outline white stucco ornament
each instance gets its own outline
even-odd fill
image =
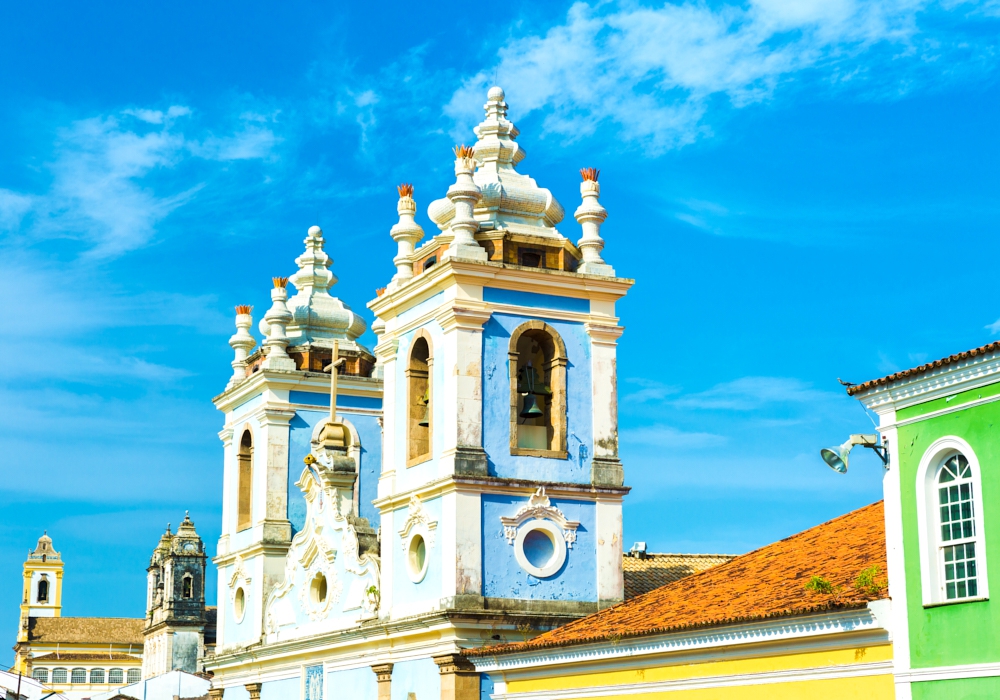
[[[285,558],[285,570],[282,582],[269,593],[264,604],[265,635],[268,642],[300,638],[354,626],[375,612],[371,597],[366,592],[372,587],[379,589],[380,565],[377,555],[367,553],[359,555],[358,534],[348,517],[337,507],[322,507],[321,503],[337,505],[342,499],[337,492],[337,475],[312,458],[295,484],[303,491],[307,509],[305,525],[293,538]]]
[[[580,522],[568,520],[562,512],[552,504],[543,487],[539,487],[526,503],[512,516],[504,516],[500,518],[508,544],[514,546],[515,558],[523,569],[537,578],[548,578],[558,572],[566,561],[567,550],[571,549],[576,540],[576,532]]]
[[[417,531],[421,531],[424,535],[425,540],[430,547],[434,546],[436,529],[438,524],[436,520],[431,520],[421,501],[417,495],[413,494],[410,499],[408,506],[408,514],[403,526],[399,531],[403,550],[407,550],[409,538]]]

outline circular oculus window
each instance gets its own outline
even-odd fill
[[[536,578],[549,578],[560,570],[566,560],[566,546],[562,530],[553,522],[546,520],[535,520],[519,528],[514,544],[515,557],[522,568]]]
[[[246,599],[244,588],[241,586],[235,591],[233,603],[234,613],[234,618],[237,623],[241,623],[245,615]]]
[[[408,575],[414,583],[420,583],[424,578],[428,569],[427,546],[424,538],[421,534],[417,533],[410,538],[407,548],[406,562]]]

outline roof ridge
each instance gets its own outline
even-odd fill
[[[923,374],[931,370],[970,358],[1000,350],[1000,341],[993,342],[968,350],[952,354],[936,360],[908,369],[899,371],[885,376],[847,387],[846,392],[851,396],[867,391],[881,385],[885,385],[915,375]]]

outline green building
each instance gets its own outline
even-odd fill
[[[990,599],[989,564],[1000,574],[1000,342],[848,388],[848,393],[880,416],[880,434],[890,457],[884,480],[887,554],[893,621],[894,673],[899,700],[1000,698],[1000,602]],[[999,579],[993,585],[1000,595]]]

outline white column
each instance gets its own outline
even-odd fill
[[[397,454],[397,425],[405,426],[405,416],[402,412],[406,410],[405,405],[400,405],[397,400],[398,382],[397,374],[398,370],[397,354],[399,343],[398,338],[391,338],[383,336],[375,349],[375,354],[383,371],[382,438],[382,463],[378,486],[378,497],[383,498],[395,492],[395,476],[397,468],[405,468],[405,454]]]
[[[230,519],[232,511],[231,501],[235,493],[233,481],[234,477],[234,469],[235,455],[232,444],[235,429],[228,427],[219,432],[219,437],[223,444],[223,470],[222,519],[221,534],[217,551],[218,556],[228,552],[229,536],[233,529]]]
[[[261,452],[255,446],[253,468],[255,492],[254,496],[255,540],[277,543],[287,543],[291,536],[287,512],[289,457],[289,422],[296,413],[292,410],[266,406],[253,414],[260,424],[264,439],[259,442],[265,449]]]

